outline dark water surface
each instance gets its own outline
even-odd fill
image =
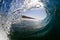
[[[20,33],[16,31],[12,33],[14,34],[12,35],[11,33],[11,39],[14,40],[56,40],[54,39],[59,40],[60,38],[60,4],[59,6],[60,2],[59,4],[60,1],[58,0],[57,1],[54,0],[50,2],[56,2],[56,10],[55,15],[56,13],[55,20],[51,21],[51,23],[46,26],[45,30],[49,30],[50,26],[51,27],[53,28],[44,36],[40,37],[35,36],[37,37],[30,37],[24,38],[26,37],[23,37],[27,35],[22,34],[18,34]],[[38,33],[39,35],[40,31],[37,32],[33,34],[37,34]],[[21,35],[22,35],[24,36],[22,37]],[[42,32],[44,32],[43,30]],[[32,35],[31,33],[30,35]],[[53,19],[54,19],[54,18],[53,17]],[[27,33],[26,32],[26,34],[27,34]]]
[[[20,29],[18,27],[14,28],[14,26],[16,26],[16,24],[14,25],[14,24],[10,26],[13,26],[13,28],[11,29],[11,31],[10,34],[8,35],[10,39],[10,40],[60,40],[60,0],[50,0],[50,3],[49,4],[54,5],[54,7],[56,7],[55,15],[56,14],[51,21],[43,30],[39,30],[39,31],[34,32],[32,31],[32,33],[30,31],[25,31],[25,28],[21,28],[20,30],[22,30],[22,32],[16,31]],[[33,37],[32,35],[43,34],[46,30],[50,30],[48,31],[49,32],[44,35],[44,36],[41,36],[41,35]],[[1,5],[1,2],[0,2],[0,10],[1,10],[1,6],[3,6],[3,5]],[[8,8],[9,8],[9,5],[8,5]],[[49,8],[49,5],[48,5],[48,8]],[[5,10],[4,8],[3,10]],[[18,25],[19,27],[20,25]],[[53,11],[53,10],[50,10]],[[53,12],[50,12],[53,13]],[[16,28],[18,28],[16,29]],[[12,30],[12,29],[14,29]],[[27,32],[29,32],[27,33]],[[3,0],[2,0],[3,1]],[[10,2],[11,2],[11,1]],[[6,9],[7,10],[7,9]]]

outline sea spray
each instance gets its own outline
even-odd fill
[[[42,30],[42,29],[44,29],[44,27],[51,21],[53,15],[49,12],[49,10],[47,11],[46,5],[47,6],[47,4],[44,4],[44,2],[41,2],[40,0],[24,0],[23,4],[19,3],[19,0],[17,0],[14,2],[14,0],[11,2],[10,8],[8,12],[7,16],[1,16],[0,20],[1,19],[0,22],[2,22],[0,23],[2,28],[3,28],[6,34],[9,35],[12,32],[12,34],[15,34],[13,33],[14,31],[20,31],[20,34],[19,35],[20,35],[20,37],[29,37],[29,36],[37,36],[37,35],[35,35],[33,33],[37,32],[37,31],[40,31],[40,29]],[[28,10],[32,9],[32,8],[45,8],[47,12],[46,12],[47,13],[47,17],[44,20],[42,20],[42,22],[40,23],[40,21],[37,22],[36,21],[31,21],[31,22],[26,20],[22,20],[22,14]],[[26,21],[26,23],[29,24],[26,26],[26,24],[24,23]],[[36,22],[37,26],[35,26],[35,22]],[[42,35],[45,33],[41,34],[38,36]],[[14,23],[16,26],[14,26]],[[24,26],[23,24],[25,24]],[[33,26],[35,26],[34,28]],[[24,34],[24,32],[26,33]],[[11,37],[12,35],[10,35]],[[32,24],[32,25],[29,25]],[[47,2],[48,3],[48,1]],[[45,26],[43,27],[43,26]],[[16,27],[18,27],[16,28]],[[21,29],[19,30],[19,29]],[[46,32],[48,32],[46,31]],[[22,33],[22,35],[21,34]],[[52,16],[51,16],[52,15]],[[29,22],[30,22],[30,23]],[[33,24],[34,24],[34,25]],[[14,26],[14,27],[13,27]],[[22,28],[21,28],[22,27]],[[25,27],[25,28],[24,27]],[[15,29],[14,29],[15,28]],[[37,29],[37,30],[36,30]],[[30,31],[30,32],[29,31]],[[29,32],[29,33],[28,33]],[[31,32],[32,32],[32,33]],[[27,33],[27,34],[26,34]],[[28,35],[27,35],[28,34]]]

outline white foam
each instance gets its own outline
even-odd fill
[[[11,6],[6,18],[5,17],[3,18],[2,19],[0,18],[1,20],[0,21],[3,21],[0,23],[1,24],[3,23],[4,25],[1,25],[5,31],[5,32],[1,30],[0,30],[0,40],[7,40],[7,34],[6,33],[9,33],[10,29],[12,23],[20,22],[21,21],[21,15],[24,12],[34,7],[39,7],[40,8],[40,7],[42,8],[44,5],[42,2],[39,2],[39,0],[26,0],[24,1],[23,5],[21,5],[21,7],[19,8],[17,7],[17,8],[15,8],[15,4],[14,1],[12,1]],[[18,0],[17,0],[16,6],[17,6],[17,4],[20,4],[18,3]],[[5,32],[7,32],[5,33]],[[19,5],[20,6],[20,5]],[[15,12],[16,11],[16,12]],[[5,20],[6,19],[6,20]]]

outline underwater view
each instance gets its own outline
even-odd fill
[[[0,40],[52,40],[57,39],[55,40],[60,39],[59,36],[60,38],[60,11],[59,13],[60,9],[60,2],[59,4],[60,1],[58,0],[0,0]]]

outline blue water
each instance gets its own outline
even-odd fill
[[[51,39],[52,40],[52,38],[54,38],[55,39],[57,37],[58,37],[60,32],[59,32],[59,28],[60,28],[60,14],[59,14],[60,12],[59,11],[60,9],[59,8],[60,7],[59,4],[60,1],[59,0],[50,0],[49,3],[46,3],[47,4],[47,7],[50,13],[51,12],[52,15],[54,10],[52,9],[50,10],[51,6],[54,8],[54,7],[57,7],[57,14],[56,14],[56,18],[57,18],[56,21],[54,20],[54,21],[51,21],[52,23],[51,24],[47,25],[47,26],[44,30],[43,32],[45,32],[45,29],[48,30],[49,27],[57,27],[57,29],[55,28],[48,34],[49,35],[44,37],[43,39],[48,39],[48,40]],[[7,15],[8,14],[8,12],[11,6],[10,5],[12,1],[12,0],[6,0],[4,1],[5,3],[3,4],[3,0],[0,1],[0,14],[1,14],[1,12],[3,12],[3,15]],[[23,32],[23,34],[19,34],[19,32],[18,32],[16,30],[14,32],[12,31],[13,33],[10,34],[11,38],[10,38],[11,40],[20,40],[21,39],[20,37],[22,36],[22,39],[26,36],[27,33],[24,34],[24,32]],[[31,37],[29,37],[29,39],[32,38],[32,36],[30,36],[31,35],[35,34],[35,33],[30,34],[29,36]],[[24,2],[22,0],[19,0],[20,2]],[[40,34],[40,31],[37,32],[36,33]],[[53,23],[53,22],[56,22],[56,23]],[[31,33],[28,31],[29,33]],[[3,6],[6,5],[6,6]],[[55,25],[53,26],[53,25]],[[58,29],[58,31],[57,30]],[[57,33],[55,34],[55,33]],[[22,35],[20,36],[20,35]],[[56,36],[54,37],[54,36]],[[57,6],[58,6],[58,7]],[[54,19],[54,18],[53,18]],[[15,28],[14,28],[15,29]],[[25,28],[24,28],[25,29]],[[24,31],[24,30],[23,30]],[[24,35],[23,34],[24,34]],[[24,36],[24,37],[23,37]],[[39,36],[40,37],[40,36]],[[52,36],[53,36],[53,37]],[[34,39],[35,39],[35,38]]]

